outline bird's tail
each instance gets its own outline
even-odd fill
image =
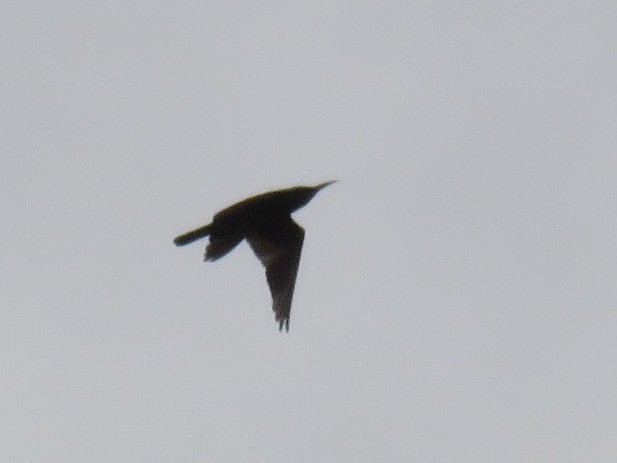
[[[201,238],[208,236],[210,232],[210,225],[206,225],[201,227],[179,236],[174,239],[174,244],[177,246],[183,246]]]

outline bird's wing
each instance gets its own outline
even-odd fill
[[[224,256],[237,246],[241,242],[244,237],[238,234],[229,234],[224,236],[211,235],[209,243],[206,248],[206,252],[204,256],[204,261],[214,261]]]
[[[246,238],[254,252],[266,269],[266,275],[273,301],[273,308],[276,320],[279,324],[279,331],[284,327],[288,332],[291,306],[304,237],[304,229],[290,219],[289,221],[267,230],[248,234]]]

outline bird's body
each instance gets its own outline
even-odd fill
[[[280,329],[284,327],[289,331],[289,319],[292,299],[305,231],[291,219],[291,213],[308,203],[320,189],[334,182],[330,181],[313,187],[304,186],[272,191],[248,198],[232,205],[215,214],[211,223],[174,238],[174,243],[179,246],[185,245],[203,237],[210,236],[210,242],[207,247],[204,260],[216,260],[227,254],[245,238],[251,247],[266,269],[266,275],[273,300],[273,309]]]

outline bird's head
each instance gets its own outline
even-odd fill
[[[308,203],[320,190],[336,182],[336,180],[328,181],[312,187],[304,186],[295,187],[288,190],[289,194],[288,196],[289,200],[290,212],[292,212],[302,207]]]

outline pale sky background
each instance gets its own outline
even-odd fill
[[[0,462],[615,462],[617,448],[617,1],[450,2],[422,0],[410,2],[4,2],[0,14],[1,211]],[[173,236],[209,221],[213,213],[233,202],[264,190],[339,179],[294,216],[307,229],[288,334],[278,332],[262,267],[245,244],[216,264],[201,262],[205,242],[174,248]]]

